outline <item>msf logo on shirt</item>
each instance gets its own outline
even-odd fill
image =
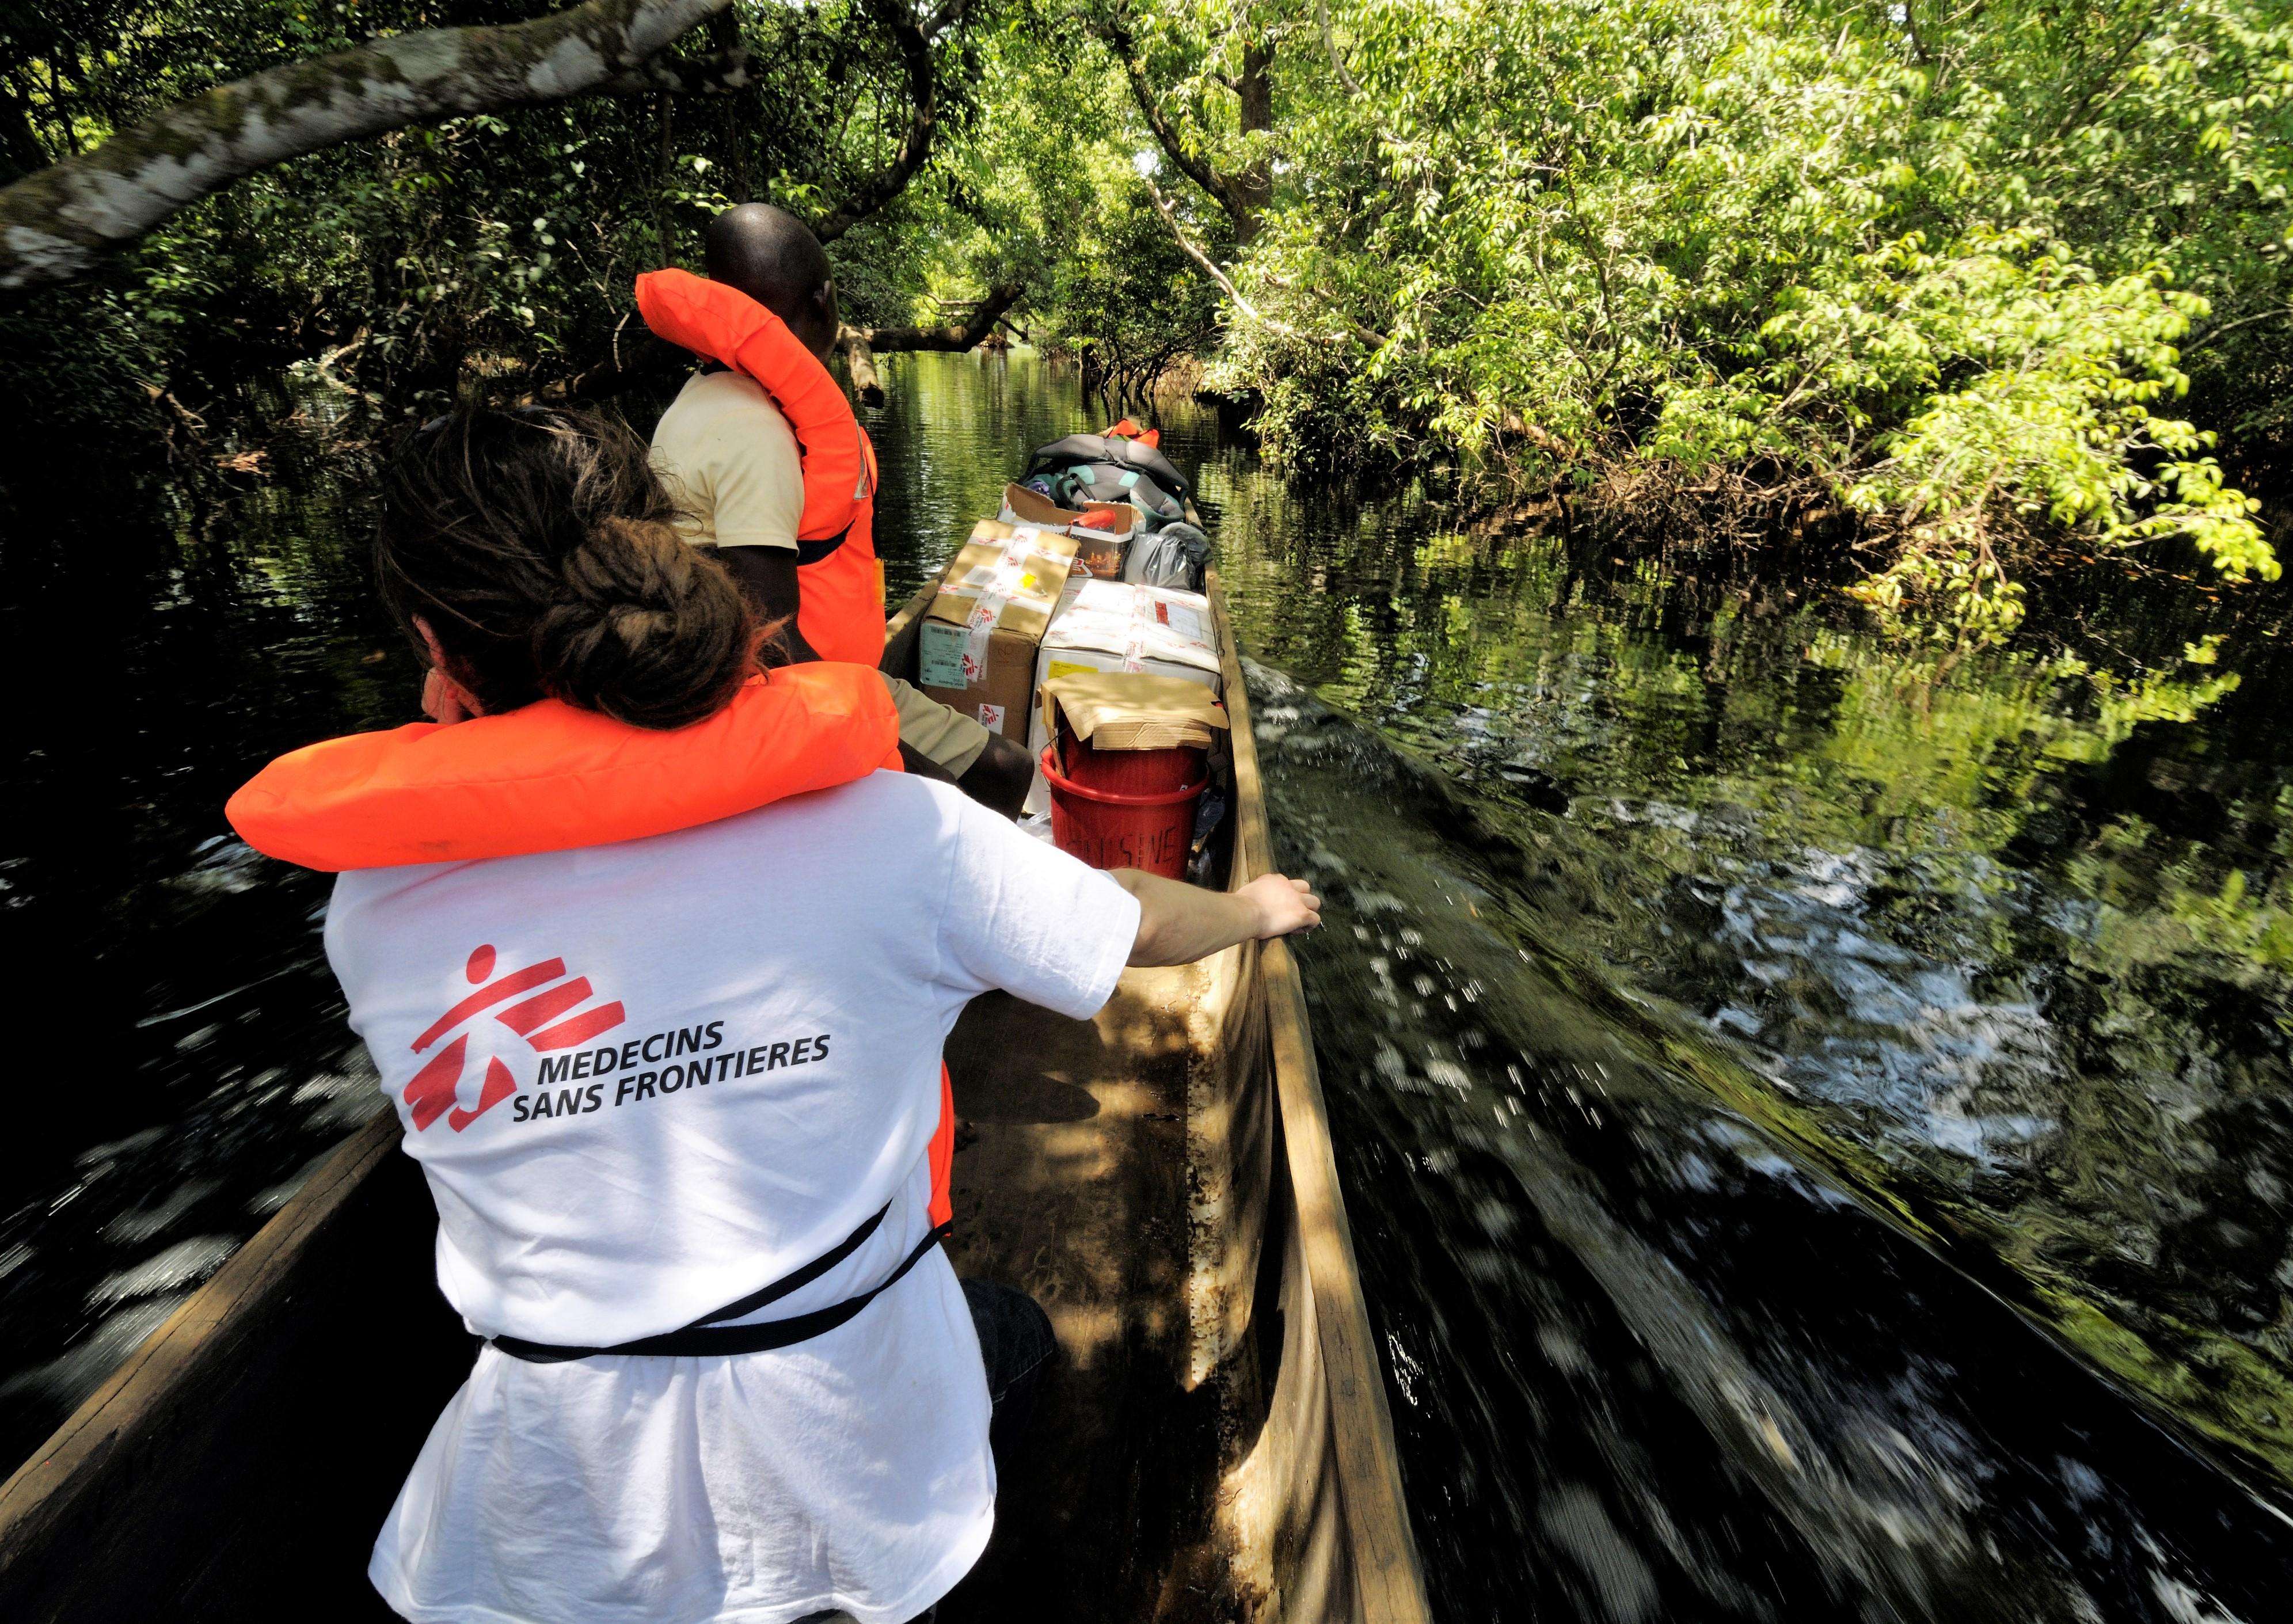
[[[442,1116],[456,1133],[517,1091],[518,1083],[499,1058],[488,1058],[475,1107],[464,1108],[457,1101],[469,1052],[472,1024],[486,1013],[541,1054],[575,1047],[624,1023],[625,1011],[620,1001],[593,1004],[594,990],[585,976],[568,978],[564,961],[555,957],[495,977],[497,950],[490,945],[478,946],[467,958],[464,974],[476,989],[445,1011],[410,1046],[417,1055],[431,1051],[457,1028],[464,1028],[424,1064],[402,1092],[416,1132],[425,1131]]]

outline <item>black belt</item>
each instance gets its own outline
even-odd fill
[[[798,540],[797,545],[798,561],[800,566],[808,566],[822,562],[836,553],[847,539],[851,527],[847,525],[846,529],[831,537],[816,540]]]
[[[488,1339],[490,1345],[527,1362],[555,1363],[602,1356],[703,1357],[748,1353],[787,1347],[825,1333],[850,1320],[903,1276],[951,1232],[949,1224],[935,1225],[886,1279],[860,1295],[819,1310],[789,1319],[744,1325],[721,1323],[741,1318],[811,1283],[854,1253],[876,1230],[889,1210],[888,1203],[830,1252],[775,1281],[677,1330],[610,1346],[549,1345],[506,1336]]]

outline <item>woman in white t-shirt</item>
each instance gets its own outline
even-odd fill
[[[1019,1294],[964,1287],[935,1243],[928,1149],[940,1114],[940,1050],[963,1004],[993,987],[1082,1019],[1106,1000],[1125,964],[1175,963],[1316,922],[1316,898],[1278,876],[1225,896],[1130,873],[1102,873],[1025,836],[945,785],[871,767],[890,751],[897,723],[872,676],[848,666],[754,675],[755,629],[722,571],[677,542],[641,441],[596,418],[534,410],[462,414],[417,434],[387,476],[377,554],[385,595],[433,662],[426,709],[456,723],[331,742],[282,759],[233,800],[231,817],[261,849],[341,873],[325,930],[329,957],[437,1203],[440,1287],[485,1347],[430,1436],[375,1546],[370,1577],[402,1617],[466,1624],[779,1624],[838,1610],[870,1624],[924,1616],[979,1556],[993,1523],[990,1343],[996,1393],[1013,1387],[1050,1348],[1041,1314]]]

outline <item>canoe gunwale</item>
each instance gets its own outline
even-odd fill
[[[1302,1266],[1304,1279],[1284,1281],[1285,1298],[1302,1289],[1310,1303],[1328,1432],[1350,1562],[1349,1616],[1370,1624],[1425,1624],[1431,1615],[1407,1510],[1392,1418],[1342,1195],[1302,980],[1289,943],[1277,939],[1256,945],[1256,970],[1265,1006],[1277,1108],[1277,1148],[1287,1178],[1276,1181],[1276,1197],[1287,1194],[1284,1267]],[[1214,570],[1208,583],[1221,646],[1236,785],[1237,823],[1232,884],[1276,870],[1244,674],[1221,585]],[[1295,1362],[1284,1358],[1283,1376]]]
[[[1262,1005],[1279,1172],[1268,1190],[1236,1191],[1260,1209],[1229,1243],[1281,1247],[1276,1301],[1241,1305],[1245,1320],[1275,1312],[1293,1328],[1311,1319],[1311,1348],[1286,1340],[1275,1369],[1260,1372],[1249,1420],[1262,1425],[1255,1446],[1225,1474],[1219,1514],[1235,1563],[1271,1582],[1260,1619],[1305,1621],[1341,1615],[1367,1624],[1425,1624],[1431,1615],[1406,1506],[1390,1409],[1347,1219],[1301,978],[1289,945],[1277,940],[1241,948],[1243,989]],[[1236,829],[1229,889],[1276,867],[1239,649],[1217,571],[1206,583],[1219,640],[1235,786]],[[895,673],[912,662],[916,624],[936,591],[928,581],[888,623],[884,668]],[[1336,1519],[1317,1514],[1334,1480]],[[1212,1333],[1213,1354],[1235,1340],[1229,1327]],[[1299,1383],[1321,1384],[1321,1393],[1284,1391]],[[1229,1184],[1247,1182],[1248,1170],[1234,1169]],[[1344,1572],[1320,1571],[1343,1555]],[[1258,1275],[1254,1255],[1242,1272]]]
[[[234,1343],[274,1306],[273,1295],[304,1252],[333,1224],[377,1167],[397,1148],[401,1132],[394,1114],[384,1111],[348,1137],[284,1207],[236,1250],[217,1271],[137,1346],[54,1433],[0,1486],[0,1573],[21,1553],[59,1531],[115,1463],[113,1457],[148,1447],[147,1434],[159,1424],[182,1388],[211,1375]]]

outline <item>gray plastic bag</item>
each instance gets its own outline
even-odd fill
[[[1125,560],[1122,580],[1128,583],[1177,589],[1195,593],[1204,591],[1206,569],[1211,556],[1211,543],[1205,532],[1193,524],[1180,521],[1170,523],[1153,532],[1134,537]]]

